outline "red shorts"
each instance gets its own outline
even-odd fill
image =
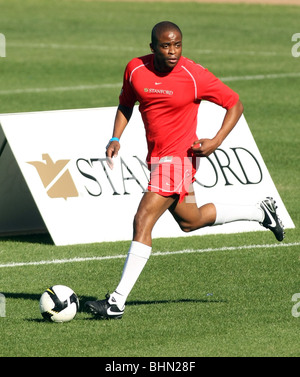
[[[179,194],[179,202],[182,202],[185,196],[188,195],[191,183],[195,181],[194,176],[197,170],[197,163],[195,157],[186,157],[182,158],[178,157],[167,156],[160,158],[151,158],[151,163],[148,164],[150,172],[150,180],[148,186],[148,191],[155,192],[163,196],[170,196],[175,194]]]

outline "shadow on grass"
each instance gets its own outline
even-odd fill
[[[184,299],[167,300],[169,299],[163,300],[144,300],[128,301],[125,306],[145,305],[168,304],[173,303],[223,303],[228,301],[222,300],[216,300],[211,298],[203,299],[194,299],[182,298]]]
[[[3,242],[7,241],[14,242],[18,242],[31,243],[49,245],[54,245],[54,243],[49,233],[40,233],[42,234],[22,235],[18,235],[0,236],[0,242],[3,241]]]
[[[154,305],[176,303],[226,303],[226,300],[214,299],[210,297],[201,299],[193,299],[185,298],[169,300],[170,299],[160,300],[141,300],[127,301],[126,306]],[[20,299],[31,300],[39,302],[41,294],[28,293],[24,293],[20,292],[19,293],[13,292],[0,292],[7,298]],[[85,302],[90,301],[94,301],[98,299],[93,296],[82,296],[78,295],[79,300],[80,304],[79,312],[86,312],[84,306]]]
[[[161,305],[175,303],[200,303],[204,304],[219,303],[225,303],[228,301],[217,299],[212,299],[210,296],[209,298],[197,299],[193,299],[185,298],[169,300],[168,299],[162,300],[140,300],[128,301],[125,306],[153,305]],[[19,299],[29,300],[36,301],[37,308],[41,295],[42,294],[15,292],[1,292],[6,298]],[[78,296],[80,302],[79,313],[85,313],[91,315],[85,308],[85,302],[90,301],[94,301],[98,299],[93,296]],[[51,321],[47,321],[43,318],[26,318],[25,320],[29,322],[44,323],[48,322],[52,323]],[[84,320],[98,320],[98,318],[94,316],[90,317],[81,318]]]
[[[20,293],[10,292],[0,292],[7,298],[18,299],[31,300],[35,301],[38,303],[40,299],[42,293],[40,294],[29,293],[25,293],[19,292]],[[93,301],[97,299],[96,297],[92,296],[78,296],[80,303],[79,313],[80,312],[85,312],[84,307],[84,303],[87,301]]]

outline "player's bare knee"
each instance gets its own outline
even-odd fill
[[[178,223],[180,227],[183,232],[188,233],[194,230],[194,228],[191,224],[184,222],[178,222]]]
[[[136,234],[139,230],[141,226],[141,223],[140,216],[137,215],[139,214],[136,214],[133,221],[133,225],[134,233]]]
[[[147,220],[147,215],[146,211],[138,211],[135,216],[134,219],[133,223],[134,233],[137,234],[143,231],[145,227],[145,224]]]

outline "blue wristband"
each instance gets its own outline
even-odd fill
[[[115,137],[114,137],[110,139],[109,142],[116,141],[120,142],[119,141],[119,138]]]

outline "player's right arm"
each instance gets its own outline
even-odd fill
[[[130,119],[133,111],[133,108],[127,107],[123,105],[120,104],[118,107],[115,118],[113,134],[112,138],[116,138],[120,139],[122,134]],[[106,156],[109,158],[116,157],[120,148],[120,144],[119,141],[111,141],[108,146],[106,152]]]
[[[120,138],[132,115],[133,110],[135,103],[137,100],[135,92],[132,85],[130,81],[132,70],[135,66],[135,58],[127,64],[124,74],[123,80],[123,84],[121,92],[119,98],[119,105],[116,113],[114,125],[113,136],[111,137],[120,139]],[[120,148],[120,143],[117,141],[111,141],[108,146],[106,151],[106,155],[108,159],[110,159],[117,156]]]

